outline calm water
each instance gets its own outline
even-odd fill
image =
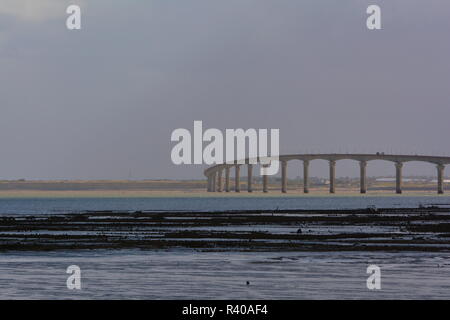
[[[262,209],[273,210],[277,208],[284,209],[348,209],[365,208],[370,205],[374,205],[380,208],[387,207],[417,207],[421,204],[426,205],[437,204],[450,205],[450,197],[444,196],[435,197],[429,196],[415,197],[403,196],[399,197],[377,196],[368,196],[344,197],[340,196],[330,197],[301,197],[269,197],[258,198],[254,197],[214,198],[204,197],[190,198],[186,197],[180,198],[71,198],[63,199],[59,198],[51,199],[46,198],[34,199],[0,199],[0,215],[11,214],[31,214],[76,212],[90,210],[152,210],[159,211],[164,210],[186,211],[197,210],[201,211],[212,210],[217,211],[221,210]]]
[[[420,253],[346,252],[304,253],[200,252],[182,249],[166,251],[111,250],[51,252],[1,252],[0,257],[0,299],[9,299],[194,299],[343,299],[440,298],[450,299],[450,253]],[[74,212],[88,210],[208,210],[255,209],[309,209],[364,208],[370,205],[381,207],[416,207],[420,204],[427,205],[449,205],[449,197],[321,197],[249,198],[203,198],[57,199],[0,199],[0,214],[29,214]],[[66,286],[66,268],[74,263],[82,269],[82,291],[68,290]],[[376,264],[381,268],[382,290],[368,290],[366,286],[367,276],[366,271],[368,264]]]
[[[409,253],[396,254],[372,253],[224,253],[184,251],[148,252],[127,250],[113,252],[105,251],[14,254],[2,255],[0,259],[0,298],[5,299],[165,299],[377,299],[450,298],[450,254],[441,255]],[[73,291],[66,288],[66,268],[74,263],[81,268],[82,291]],[[368,264],[377,264],[381,269],[381,290],[368,290],[366,285]]]

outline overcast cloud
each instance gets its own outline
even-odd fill
[[[172,166],[170,134],[176,128],[192,128],[193,120],[203,120],[205,127],[228,128],[280,128],[282,153],[317,152],[378,152],[449,154],[450,84],[450,2],[446,0],[341,0],[154,0],[150,1],[78,0],[1,0],[0,8],[0,179],[66,179],[128,178],[131,170],[132,178],[201,178],[203,166]],[[80,4],[82,11],[82,31],[68,31],[65,26],[65,8],[70,4]],[[367,5],[375,3],[382,7],[383,31],[368,31],[365,26]],[[379,162],[369,164],[368,175],[394,175],[393,164]],[[337,176],[357,176],[360,166],[350,161],[338,163]],[[425,164],[407,164],[405,174],[435,174],[435,167]],[[327,175],[326,162],[313,163],[311,175]],[[300,175],[300,164],[289,165],[290,176]]]

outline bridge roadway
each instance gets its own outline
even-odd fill
[[[340,160],[351,160],[358,161],[360,165],[360,192],[363,194],[367,192],[367,184],[366,169],[369,161],[378,160],[389,161],[395,163],[396,173],[396,194],[402,194],[402,169],[404,163],[413,161],[426,162],[436,165],[437,173],[437,190],[438,194],[444,194],[444,174],[445,166],[450,163],[450,157],[418,155],[397,155],[391,154],[378,153],[374,154],[302,154],[280,155],[279,158],[281,169],[281,192],[287,193],[287,165],[288,161],[298,160],[303,162],[304,193],[309,193],[309,165],[312,160],[325,160],[329,162],[329,189],[330,193],[335,193],[335,172],[336,162]],[[237,162],[215,165],[206,169],[204,173],[207,178],[207,192],[230,192],[230,172],[233,167],[235,171],[234,180],[234,192],[240,192],[240,176],[241,166],[247,166],[247,192],[253,192],[253,165],[260,163],[259,159],[252,161],[245,159],[242,164]],[[263,192],[268,192],[268,176],[263,174]]]

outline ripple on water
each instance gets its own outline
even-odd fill
[[[114,251],[96,251],[33,253],[5,253],[0,258],[0,299],[7,299],[220,299],[376,299],[450,298],[450,271],[449,254],[425,253],[371,253],[349,252],[299,253],[269,253],[197,252],[189,250],[151,251],[130,250]],[[366,287],[366,269],[369,264],[378,264],[382,270],[382,291],[369,291]],[[66,288],[66,267],[73,264],[79,265],[82,270],[82,291],[71,291]]]

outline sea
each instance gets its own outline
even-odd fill
[[[0,252],[0,299],[245,299],[425,299],[450,299],[450,252],[261,252],[205,251],[179,248],[167,250],[141,250],[135,249],[113,250],[81,250],[38,252],[12,251]],[[294,209],[355,209],[371,207],[384,208],[415,208],[422,206],[450,207],[450,196],[416,196],[316,196],[286,197],[245,197],[113,198],[0,198],[0,216],[69,213],[104,210],[119,211],[193,211],[259,210]],[[67,272],[68,267],[74,265],[80,268],[81,289],[68,289],[67,282],[71,274]],[[379,287],[373,288],[373,266],[379,267]]]

